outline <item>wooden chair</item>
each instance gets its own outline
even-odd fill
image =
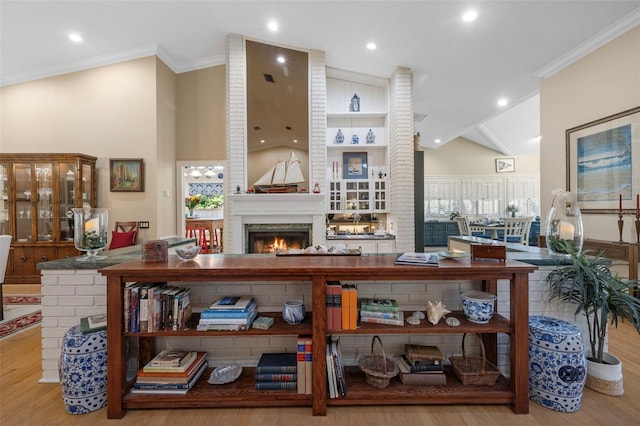
[[[533,217],[523,217],[513,218],[509,217],[504,219],[504,226],[505,228],[502,241],[512,243],[520,243],[518,244],[528,245],[529,234]]]
[[[472,236],[471,227],[470,229],[469,221],[468,217],[456,217],[455,219],[457,223],[460,235],[463,236]]]
[[[112,238],[109,248],[109,250],[114,249],[136,244],[139,228],[139,223],[136,221],[115,221],[115,230],[113,231]],[[128,240],[129,236],[124,234],[131,233],[132,231],[133,235],[130,241]]]
[[[117,221],[115,224],[115,232],[134,232],[133,244],[135,245],[137,241],[137,238],[139,230],[139,222],[135,221]]]

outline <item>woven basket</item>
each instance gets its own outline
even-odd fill
[[[399,368],[395,361],[386,357],[383,344],[380,338],[377,335],[373,337],[371,345],[371,354],[362,356],[359,361],[358,366],[366,374],[366,381],[370,386],[378,388],[385,388],[389,383],[390,379],[398,374]],[[374,344],[376,340],[379,342],[382,354],[374,354]]]
[[[466,333],[462,337],[462,356],[450,356],[449,358],[455,374],[462,383],[466,385],[486,385],[490,386],[495,385],[500,373],[496,366],[486,360],[485,348],[480,335],[478,335],[482,354],[482,357],[472,357],[466,356],[464,344]]]

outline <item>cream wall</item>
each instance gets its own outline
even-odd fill
[[[152,239],[167,232],[167,220],[160,212],[175,209],[171,199],[158,198],[158,181],[164,185],[167,179],[158,163],[158,151],[163,151],[163,162],[175,157],[170,135],[159,139],[159,133],[174,125],[167,122],[166,105],[159,107],[156,100],[172,98],[165,84],[167,70],[159,66],[154,56],[1,88],[0,135],[2,153],[34,153],[76,152],[97,156],[98,206],[111,208],[110,221],[112,225],[117,220],[148,220],[151,226],[150,230],[142,230],[138,240]],[[145,192],[109,192],[109,158],[143,158],[145,166]],[[158,69],[161,77],[156,76]]]
[[[198,160],[223,160],[227,158],[226,151],[226,83],[225,66],[222,65],[176,75],[177,124],[176,135],[177,146],[176,151],[177,160],[181,161]]]
[[[439,148],[424,150],[425,176],[439,176],[458,177],[462,176],[529,177],[540,177],[540,157],[531,155],[523,156],[507,156],[461,137],[459,137]],[[496,158],[515,158],[515,173],[496,173],[495,162]]]
[[[639,26],[552,76],[541,80],[540,86],[541,130],[541,158],[544,158],[541,180],[542,211],[543,215],[548,211],[552,198],[551,191],[555,188],[566,186],[566,154],[565,131],[570,128],[635,107],[640,106],[640,26]],[[584,215],[585,235],[589,238],[612,240],[618,240],[617,216],[593,215]],[[631,216],[626,216],[625,220],[623,240],[629,242],[637,242]],[[637,188],[632,192],[640,192]]]

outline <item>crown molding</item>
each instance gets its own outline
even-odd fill
[[[221,65],[225,63],[225,55],[218,55],[199,59],[194,61],[182,63],[177,62],[163,47],[157,44],[152,44],[137,48],[125,50],[103,55],[92,57],[85,60],[69,63],[56,65],[41,69],[4,75],[0,77],[0,87],[23,83],[36,80],[94,68],[142,58],[152,56],[156,56],[164,62],[173,72],[177,74],[213,66]]]
[[[535,75],[540,78],[547,78],[551,76],[610,42],[636,27],[640,24],[640,8],[638,8],[603,31],[592,37],[571,51],[565,54],[545,67],[538,71]]]

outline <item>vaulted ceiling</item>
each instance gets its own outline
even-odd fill
[[[425,148],[436,148],[460,136],[507,155],[536,154],[540,144],[533,139],[539,135],[539,81],[640,24],[640,1],[481,1],[474,4],[455,1],[90,1],[2,1],[0,5],[0,84],[7,85],[154,54],[179,73],[224,63],[225,34],[236,33],[269,43],[326,51],[326,64],[335,68],[389,78],[396,66],[411,67],[414,77],[415,128]],[[472,7],[479,14],[474,22],[462,22],[461,15]],[[67,37],[70,32],[78,32],[84,41],[73,44]],[[270,19],[279,22],[279,29],[274,32],[266,28]],[[378,48],[370,52],[364,45],[374,41]],[[504,97],[509,103],[501,108],[495,103]]]

